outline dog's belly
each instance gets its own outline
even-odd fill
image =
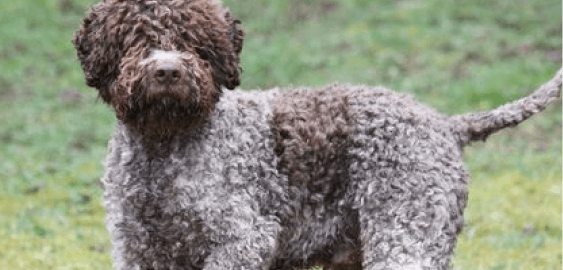
[[[355,251],[359,248],[358,243],[359,229],[357,212],[351,206],[349,198],[344,198],[348,195],[342,194],[341,197],[332,201],[328,204],[317,205],[306,203],[294,213],[295,215],[285,219],[282,223],[284,229],[279,237],[280,241],[278,248],[278,255],[271,269],[286,269],[309,268],[316,265],[320,265],[330,263],[340,263],[344,261],[335,257],[349,251]]]

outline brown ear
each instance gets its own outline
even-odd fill
[[[83,26],[76,32],[72,41],[77,51],[77,55],[79,59],[86,78],[86,84],[99,90],[99,95],[105,103],[110,103],[111,97],[109,90],[110,85],[115,81],[118,75],[119,64],[122,54],[117,41],[112,34],[110,30],[105,27],[109,12],[111,12],[101,4],[94,7],[88,17],[84,19]]]
[[[243,44],[244,34],[244,30],[240,27],[241,21],[237,19],[232,18],[228,12],[227,12],[225,16],[228,23],[230,23],[231,28],[231,32],[230,34],[233,45],[236,53],[238,54],[241,52]]]
[[[210,63],[213,70],[213,77],[217,88],[220,92],[222,86],[232,90],[240,84],[240,76],[241,69],[239,66],[239,55],[242,49],[244,34],[243,29],[239,27],[240,21],[232,18],[228,12],[225,12],[225,20],[228,24],[224,38],[226,42],[215,43],[221,45],[214,47],[205,47],[196,49],[197,53],[204,59]]]
[[[228,12],[227,12],[225,16],[227,21],[230,25],[230,36],[231,40],[235,54],[236,62],[236,73],[233,78],[224,86],[231,90],[240,85],[239,73],[243,70],[239,66],[239,55],[242,49],[244,37],[244,30],[240,27],[241,21],[237,19],[232,18]]]

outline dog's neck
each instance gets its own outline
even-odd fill
[[[137,129],[118,120],[118,122],[115,135],[118,139],[123,140],[132,148],[145,152],[150,152],[152,157],[157,157],[164,158],[170,155],[174,151],[179,150],[178,147],[185,147],[189,144],[200,143],[202,139],[201,135],[208,127],[209,123],[206,122],[196,127],[185,130],[165,134],[146,131]]]

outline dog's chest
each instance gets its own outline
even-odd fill
[[[115,174],[109,169],[106,181],[106,200],[116,205],[105,204],[108,209],[108,223],[115,223],[117,230],[114,234],[126,236],[125,249],[131,252],[131,257],[141,260],[149,260],[158,261],[162,258],[172,258],[167,261],[161,261],[165,265],[183,265],[190,264],[196,266],[202,263],[207,254],[208,250],[192,247],[210,247],[210,238],[202,233],[203,224],[196,211],[196,203],[205,192],[195,192],[206,188],[203,182],[199,188],[190,190],[179,186],[179,180],[189,166],[198,164],[185,160],[181,161],[176,159],[174,155],[162,156],[148,155],[142,151],[133,151],[122,157],[122,169],[119,174]],[[142,250],[151,250],[152,254],[143,254]]]
[[[221,224],[223,216],[234,209],[244,208],[263,215],[274,215],[279,209],[284,196],[286,178],[278,174],[275,168],[275,156],[272,149],[274,144],[267,136],[268,129],[250,125],[252,121],[247,121],[245,126],[232,126],[233,119],[217,120],[197,133],[184,134],[173,139],[165,145],[153,145],[151,151],[146,147],[130,145],[125,148],[127,138],[114,138],[108,162],[105,184],[109,226],[117,227],[115,235],[124,235],[126,239],[135,239],[135,246],[145,247],[156,252],[155,256],[176,258],[178,264],[200,264],[213,246],[230,240],[225,238],[214,224]],[[131,257],[146,258],[146,254],[138,254]],[[132,247],[127,249],[133,251],[140,249]]]

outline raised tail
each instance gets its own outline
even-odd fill
[[[456,123],[459,136],[460,144],[465,145],[471,141],[484,140],[493,133],[507,127],[512,127],[517,125],[533,115],[545,109],[546,105],[560,96],[562,83],[562,68],[557,73],[551,80],[544,84],[532,94],[515,102],[504,105],[492,111],[480,113],[470,113],[461,115],[453,116],[452,120]]]

